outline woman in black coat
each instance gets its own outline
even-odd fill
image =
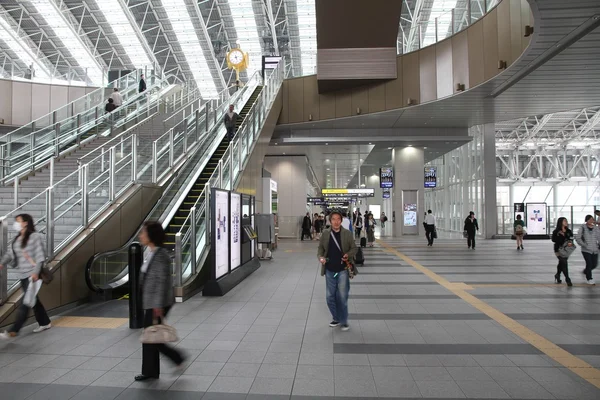
[[[555,283],[559,284],[562,283],[561,278],[561,271],[564,274],[565,280],[568,286],[573,286],[568,272],[568,258],[560,255],[559,249],[565,245],[569,246],[573,246],[573,233],[568,227],[568,220],[564,217],[560,217],[557,221],[557,225],[552,234],[552,240],[554,243],[554,252],[558,260],[557,271],[555,278]]]
[[[471,211],[468,216],[465,220],[464,226],[464,230],[467,235],[467,240],[468,248],[472,248],[474,251],[476,245],[475,240],[476,231],[480,230],[479,229],[478,223],[473,211]]]
[[[139,236],[140,243],[148,248],[141,272],[141,280],[142,304],[144,311],[144,328],[161,323],[174,303],[174,296],[172,274],[171,259],[167,250],[162,247],[165,239],[165,233],[160,223],[154,222],[146,222]],[[143,381],[149,379],[158,379],[160,372],[160,352],[166,356],[178,366],[182,366],[185,358],[176,349],[165,344],[142,344],[142,374],[136,376],[135,381]]]

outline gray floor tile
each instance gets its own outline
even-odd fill
[[[371,366],[406,366],[406,361],[402,355],[390,354],[368,354],[369,362]]]
[[[37,383],[48,384],[53,382],[58,379],[62,376],[71,371],[70,369],[50,368],[45,368],[41,367],[34,370],[28,374],[21,377],[15,380],[15,382],[22,383]]]
[[[299,355],[298,353],[272,352],[268,352],[264,358],[263,363],[268,364],[298,364]]]
[[[302,351],[299,360],[299,364],[310,365],[320,365],[333,366],[333,353],[329,354],[330,353],[320,353],[306,352]]]
[[[87,361],[91,359],[91,357],[85,356],[74,356],[62,355],[43,365],[44,367],[51,368],[65,368],[72,369],[78,367]]]
[[[483,367],[486,372],[497,382],[504,381],[510,381],[529,382],[533,380],[532,378],[519,367]]]
[[[225,364],[224,362],[207,362],[197,361],[190,364],[188,368],[184,371],[183,375],[194,375],[213,376],[217,376]]]
[[[215,340],[211,342],[209,346],[207,346],[205,351],[212,351],[210,350],[219,351],[234,351],[238,346],[240,342],[238,341],[229,341],[219,340]]]
[[[229,359],[228,362],[241,363],[258,363],[258,364],[262,363],[266,355],[266,351],[244,351],[236,350]]]
[[[179,374],[172,374],[164,373],[161,369],[160,379],[155,379],[144,381],[135,381],[128,387],[131,389],[137,389],[154,390],[152,391],[161,390],[161,391],[168,390],[172,386],[181,375]]]
[[[214,381],[215,377],[211,376],[184,375],[183,375],[182,375],[173,383],[169,389],[171,391],[183,391],[202,392],[206,392]]]
[[[67,373],[62,376],[54,382],[55,384],[70,385],[80,385],[87,386],[98,379],[105,374],[105,371],[97,370],[84,370],[74,369]],[[135,375],[132,373],[131,378]]]
[[[58,355],[31,354],[31,355],[26,356],[17,360],[10,364],[10,368],[21,367],[31,367],[36,368],[41,367],[50,362],[58,357]]]
[[[69,399],[74,396],[78,393],[86,388],[86,386],[65,385],[51,384],[46,386],[32,396],[27,398],[30,400],[62,400]]]
[[[443,366],[448,367],[475,367],[479,366],[475,359],[469,355],[438,355],[437,357]]]
[[[453,381],[452,377],[444,367],[408,367],[413,378],[417,381]]]
[[[79,366],[78,365],[78,369],[89,370],[97,370],[108,371],[112,369],[124,360],[124,358],[104,357],[91,357],[89,360]]]
[[[421,355],[410,354],[406,355],[403,355],[403,357],[407,366],[418,366],[437,367],[435,366],[441,367],[442,365],[440,361],[436,355]]]
[[[291,395],[294,379],[274,378],[269,378],[257,376],[252,385],[250,392],[252,394],[282,395]],[[259,373],[260,376],[260,370]]]
[[[334,380],[335,390],[335,396],[358,397],[376,397],[377,393],[374,380],[360,380],[349,378],[344,377],[342,378],[337,378]]]
[[[523,367],[522,370],[528,375],[536,381],[541,382],[573,382],[572,378],[561,368],[554,368],[532,367]]]
[[[421,398],[421,393],[415,381],[410,380],[394,381],[381,381],[375,380],[378,395],[381,397],[389,397],[400,398],[404,397],[409,398]]]
[[[207,391],[211,392],[226,393],[248,393],[251,387],[254,380],[253,378],[226,377],[217,377],[213,382]]]
[[[364,365],[370,365],[368,354],[334,354],[334,365],[341,365],[339,366],[345,365],[349,366]]]
[[[471,355],[479,365],[483,367],[505,367],[516,366],[513,362],[504,355],[495,355],[489,354],[491,355]]]
[[[114,367],[113,366],[112,371],[131,372],[141,372],[141,360],[137,359],[131,359],[129,358],[122,361]]]
[[[130,386],[134,381],[135,375],[114,371],[108,371],[103,375],[95,381],[91,383],[91,386],[118,387],[125,388]]]
[[[304,365],[298,365],[295,376],[296,379],[303,379],[308,380],[312,379],[317,380],[334,380],[334,370],[333,366],[326,366]]]
[[[446,367],[446,369],[455,381],[491,381],[494,379],[481,367],[477,366],[475,367]]]
[[[113,400],[118,397],[120,393],[124,390],[123,388],[105,387],[91,387],[89,386],[84,389],[76,394],[71,400]]]
[[[117,400],[145,400],[149,399],[156,400],[195,400],[199,399],[199,393],[192,392],[172,391],[161,391],[150,389],[128,388],[123,391],[117,398]]]
[[[336,380],[341,379],[352,379],[358,381],[370,381],[374,380],[372,371],[370,366],[334,366],[334,376]]]
[[[462,398],[466,397],[457,384],[453,381],[441,381],[437,382],[427,381],[416,381],[418,387],[423,397],[430,398]]]
[[[13,382],[18,379],[30,373],[36,369],[35,367],[11,367],[7,366],[7,367],[0,368],[0,382],[4,383],[8,383]]]
[[[558,399],[596,400],[600,397],[600,390],[588,384],[582,384],[578,382],[552,381],[539,382],[544,388]]]
[[[404,381],[408,380],[410,381],[414,380],[412,375],[408,367],[384,367],[372,366],[371,368],[376,384],[391,381]]]
[[[467,381],[455,381],[467,398],[486,399],[496,399],[511,398],[496,382],[492,381],[482,381],[478,382],[471,380]]]
[[[323,380],[317,379],[302,379],[297,377],[294,381],[292,395],[307,396],[334,396],[334,380],[332,379]]]
[[[227,362],[233,353],[233,351],[221,350],[204,350],[198,357],[195,361],[210,362]]]
[[[0,383],[0,393],[2,393],[2,397],[7,399],[14,400],[23,400],[33,395],[47,385],[42,384],[20,383]]]
[[[553,365],[550,361],[546,356],[538,355],[507,355],[507,358],[516,365],[520,367],[549,367]]]
[[[260,364],[240,363],[236,363],[228,362],[221,370],[218,376],[236,377],[255,378],[261,365]]]
[[[246,400],[247,396],[247,394],[243,393],[244,394],[236,393],[221,393],[207,392],[202,396],[202,400]]]
[[[286,364],[263,364],[260,368],[258,372],[257,377],[264,378],[284,378],[293,379],[295,377],[297,365],[295,364],[288,365]]]
[[[504,390],[507,393],[513,398],[522,399],[554,399],[555,397],[551,394],[538,383],[536,382],[497,382]]]

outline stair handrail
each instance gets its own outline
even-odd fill
[[[35,135],[41,131],[33,132],[20,138],[21,142],[29,143],[29,148],[19,150],[8,159],[5,155],[13,142],[0,145],[0,157],[3,161],[0,171],[0,184],[4,184],[16,177],[21,177],[28,174],[32,171],[45,165],[49,162],[48,157],[53,153],[58,157],[66,151],[70,151],[71,148],[61,150],[60,143],[69,143],[73,140],[79,140],[79,135],[88,129],[108,121],[110,126],[109,130],[117,126],[121,126],[130,120],[135,113],[117,121],[112,125],[112,114],[103,114],[99,115],[99,108],[95,107],[93,119],[81,124],[81,115],[88,114],[82,113],[68,119],[66,123],[73,123],[73,129],[61,130],[62,123],[55,124],[48,132],[45,137],[50,137],[50,139],[42,140],[36,139]],[[156,85],[151,86],[146,92],[138,93],[121,106],[125,108],[132,103],[136,103],[145,98],[153,91],[166,85],[167,80],[158,80]],[[13,162],[12,161],[21,158],[25,158],[25,162]],[[12,170],[5,171],[6,168],[16,168],[16,170]],[[40,153],[39,149],[45,149]],[[59,132],[58,136],[55,132]]]
[[[153,81],[156,77],[151,66],[146,66],[140,69],[137,69],[109,83],[104,87],[100,87],[89,93],[79,98],[74,100],[59,108],[43,116],[39,117],[35,120],[4,135],[0,136],[0,142],[4,142],[13,135],[16,135],[20,130],[24,130],[31,126],[33,132],[37,126],[41,121],[52,120],[52,124],[61,121],[55,120],[57,116],[62,110],[66,110],[67,119],[70,110],[71,117],[76,115],[74,111],[76,104],[85,102],[84,108],[89,109],[105,100],[105,90],[112,88],[125,88],[130,86],[123,86],[130,78],[135,78],[135,84],[139,84],[139,79],[142,73],[144,73],[148,82],[149,77]],[[94,98],[99,96],[99,101],[95,101]],[[153,73],[148,77],[148,72]]]
[[[223,188],[232,190],[251,154],[265,118],[272,106],[284,79],[284,67],[280,64],[264,81],[263,89],[250,109],[237,131],[235,138],[229,144],[219,164],[210,177],[199,197],[191,208],[180,229],[175,236],[174,285],[179,286],[183,285],[185,272],[189,269],[188,277],[196,274],[196,263],[210,247],[210,229],[209,216],[210,192],[211,188]],[[203,232],[198,232],[197,219],[203,215],[205,216],[203,245],[198,250],[198,240]],[[184,266],[183,250],[188,245],[190,249],[189,265]],[[237,176],[234,176],[233,156],[236,148],[238,152],[238,165]],[[229,164],[229,179],[225,179],[227,164]],[[250,132],[250,126],[255,126],[255,132]],[[247,141],[245,147],[240,146],[243,140]],[[242,147],[246,157],[242,161]],[[252,138],[247,137],[252,133]]]

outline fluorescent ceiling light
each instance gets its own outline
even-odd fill
[[[201,94],[204,99],[214,98],[219,95],[212,77],[211,71],[208,65],[199,41],[187,10],[184,0],[161,0],[181,48]]]
[[[316,74],[316,55],[317,51],[316,30],[316,21],[315,0],[296,0],[297,6],[297,15],[301,55],[302,74],[305,75]]]
[[[147,55],[144,48],[130,22],[118,1],[95,0],[97,5],[112,28],[125,52],[136,69],[141,69],[152,64]]]
[[[71,26],[57,8],[53,0],[30,0],[31,3],[46,22],[57,37],[67,49],[72,56],[77,62],[80,67],[87,71],[87,76],[92,83],[98,85],[102,85],[104,76],[102,68],[74,31]]]
[[[436,27],[435,20],[438,19],[438,26],[437,30],[439,39],[446,38],[452,22],[452,14],[451,10],[456,7],[457,0],[434,0],[433,5],[432,3],[429,19],[427,22],[427,28],[423,40],[422,48],[430,45],[436,43]]]
[[[237,35],[239,47],[249,55],[247,73],[249,78],[261,66],[262,60],[262,51],[258,29],[256,23],[252,4],[252,0],[230,0],[229,4],[235,29]]]

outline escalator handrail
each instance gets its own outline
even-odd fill
[[[91,291],[98,293],[101,293],[105,290],[94,284],[91,278],[92,268],[97,260],[103,257],[109,257],[127,250],[132,243],[135,242],[140,230],[144,226],[141,223],[140,226],[134,235],[122,246],[116,249],[102,252],[94,254],[86,263],[85,276],[86,283]],[[171,187],[175,184],[177,173],[171,179],[168,185],[163,192],[163,196],[170,191]],[[124,268],[125,269],[110,281],[114,281],[120,277],[124,276],[124,271],[128,270]],[[151,215],[154,210],[161,205],[159,200],[153,208],[147,215]],[[212,128],[218,130],[222,128],[221,124],[215,124]],[[241,96],[244,90],[237,92],[236,95]],[[180,195],[184,197],[181,200],[182,202],[187,192]],[[241,89],[249,89],[248,85]],[[213,151],[208,157],[212,156]]]

